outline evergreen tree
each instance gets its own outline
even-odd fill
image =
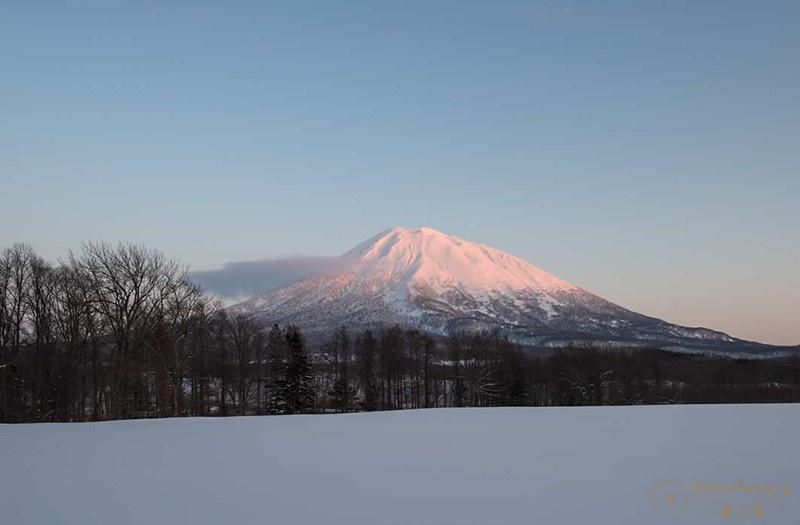
[[[288,360],[286,366],[286,392],[287,396],[286,413],[291,414],[303,413],[313,408],[314,402],[314,392],[313,377],[310,358],[305,349],[305,342],[299,328],[295,325],[291,325],[286,328],[285,338],[288,349]]]
[[[279,327],[276,323],[272,328],[268,337],[267,344],[267,375],[265,383],[265,401],[268,414],[282,414],[286,413],[287,405],[287,384],[286,380],[287,364],[287,349],[286,340]]]

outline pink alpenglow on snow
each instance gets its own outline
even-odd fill
[[[427,227],[411,228],[396,227],[383,232],[345,252],[340,258],[349,263],[338,272],[314,276],[270,290],[231,307],[232,312],[246,314],[270,324],[297,323],[306,333],[323,337],[336,327],[346,326],[355,331],[366,328],[377,329],[398,325],[442,335],[468,331],[499,331],[514,342],[537,347],[557,347],[578,344],[635,347],[658,347],[677,351],[739,353],[767,357],[788,349],[737,340],[723,333],[704,328],[684,327],[634,312],[573,285],[517,257],[486,245],[467,241]]]
[[[413,288],[416,283],[424,283],[428,285],[455,286],[474,295],[485,294],[495,291],[510,292],[525,290],[575,290],[574,286],[542,270],[523,260],[483,244],[469,242],[428,227],[412,228],[397,227],[386,231],[348,251],[344,256],[357,258],[366,263],[357,274],[358,279],[370,279],[381,278],[394,281],[398,276],[407,288]]]

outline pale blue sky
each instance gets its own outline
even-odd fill
[[[675,322],[719,328],[738,336],[779,343],[800,343],[800,3],[796,2],[322,2],[159,2],[3,3],[0,19],[0,246],[24,240],[52,260],[85,240],[129,240],[153,245],[201,270],[226,262],[292,254],[335,255],[388,227],[425,225],[501,248],[622,305]]]

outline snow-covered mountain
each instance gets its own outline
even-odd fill
[[[233,311],[254,316],[266,323],[297,323],[309,334],[322,334],[342,325],[355,329],[399,324],[442,335],[463,330],[500,330],[518,343],[535,346],[562,346],[579,342],[625,345],[671,347],[677,349],[733,350],[745,346],[761,347],[710,329],[683,327],[630,311],[560,279],[521,259],[485,245],[466,241],[430,228],[398,228],[384,232],[358,245],[342,256],[352,262],[349,270],[338,274],[314,277],[268,291],[232,307]]]

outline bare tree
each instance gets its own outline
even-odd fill
[[[5,308],[8,326],[10,347],[14,353],[18,352],[22,341],[24,328],[23,324],[27,313],[28,302],[26,301],[31,279],[31,261],[34,256],[33,251],[29,245],[17,243],[6,250],[3,255],[5,270],[7,277],[4,294],[7,304]]]
[[[81,258],[72,258],[72,264],[85,274],[91,294],[93,308],[101,315],[110,328],[114,343],[112,366],[114,377],[110,394],[112,398],[112,409],[116,417],[122,418],[131,417],[133,411],[141,412],[148,401],[141,391],[141,378],[134,365],[141,356],[144,338],[154,316],[163,310],[166,302],[185,272],[175,261],[166,259],[160,252],[135,245],[121,244],[115,247],[102,243],[84,245]]]

